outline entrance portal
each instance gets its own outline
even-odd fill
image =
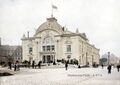
[[[43,59],[42,57],[43,63],[53,63],[53,55],[43,55]]]

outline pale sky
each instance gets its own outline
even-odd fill
[[[49,18],[51,15],[51,2],[59,8],[55,11],[54,10],[54,15],[57,19],[59,24],[63,25],[61,26],[66,26],[68,30],[75,32],[76,30],[76,28],[78,28],[80,33],[81,33],[85,32],[91,44],[93,44],[98,48],[100,49],[100,53],[101,55],[108,52],[109,51],[119,57],[120,57],[120,0],[0,0],[0,36],[2,39],[2,44],[17,45],[21,45],[21,39],[24,33],[27,34],[27,31],[30,31],[30,36],[34,35],[35,31],[42,23],[46,21],[46,18]]]

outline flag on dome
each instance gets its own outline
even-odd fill
[[[53,5],[52,6],[53,9],[57,9],[57,6]]]

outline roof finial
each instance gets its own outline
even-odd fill
[[[27,33],[27,37],[29,38],[29,30]]]
[[[23,36],[24,39],[26,37],[24,33]]]
[[[79,33],[78,27],[76,30],[76,33]]]
[[[51,14],[51,18],[53,18],[53,14]]]

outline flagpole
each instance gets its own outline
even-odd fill
[[[52,18],[53,16],[53,7],[52,6],[54,5],[52,4],[51,3],[52,7],[51,5],[52,9],[51,12],[52,12],[51,15]]]

